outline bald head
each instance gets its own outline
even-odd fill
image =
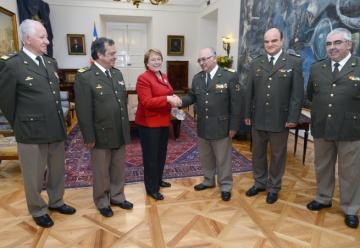
[[[209,47],[208,48],[204,48],[200,49],[198,57],[198,62],[202,69],[204,71],[208,73],[212,71],[216,65],[217,64],[216,57],[216,53],[214,49]]]
[[[272,29],[267,30],[264,35],[264,47],[266,52],[270,55],[275,55],[280,52],[281,48],[282,50],[283,42],[283,35],[281,31],[279,29],[275,28],[270,28]]]

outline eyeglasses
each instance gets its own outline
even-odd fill
[[[346,42],[347,41],[341,40],[337,40],[333,42],[326,42],[326,46],[328,47],[333,46],[338,46]]]
[[[202,58],[198,58],[197,62],[200,64],[200,63],[204,63],[205,62],[212,57],[213,57],[213,55],[211,56]]]

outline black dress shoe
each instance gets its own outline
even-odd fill
[[[223,191],[221,193],[221,197],[223,201],[229,201],[231,198],[231,192]]]
[[[164,197],[160,192],[157,192],[153,193],[148,193],[149,196],[156,200],[163,200],[164,198]]]
[[[250,196],[249,197],[257,195],[259,192],[265,191],[265,189],[259,188],[258,189],[255,185],[253,186],[247,191],[246,192],[246,196]]]
[[[318,202],[314,200],[312,201],[311,202],[307,204],[307,208],[312,211],[318,211],[324,208],[329,208],[333,205],[331,203],[329,204],[323,204]]]
[[[161,187],[171,187],[171,183],[163,181],[161,181],[159,185]]]
[[[357,228],[359,225],[359,219],[357,215],[345,215],[345,223],[348,227],[353,228]]]
[[[124,202],[116,203],[111,201],[110,203],[113,205],[119,206],[120,208],[124,209],[129,210],[133,208],[133,204],[130,202],[126,200],[122,201]]]
[[[50,207],[48,207],[49,210],[58,212],[62,214],[71,215],[75,213],[76,211],[76,209],[68,205],[64,204],[62,206],[54,208]]]
[[[215,187],[214,185],[210,186],[205,185],[202,183],[195,185],[194,188],[195,191],[201,191],[209,188],[213,188]]]
[[[278,199],[278,195],[277,193],[269,192],[268,192],[267,196],[266,201],[268,204],[272,204],[276,202]]]
[[[111,208],[112,207],[107,207],[103,208],[100,208],[99,211],[101,215],[105,217],[109,217],[113,216],[113,212]]]
[[[43,215],[38,217],[33,217],[34,220],[37,225],[44,228],[48,228],[54,225],[54,223],[48,214]]]

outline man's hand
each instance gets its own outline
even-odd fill
[[[232,138],[236,135],[237,131],[233,130],[230,130],[229,133],[229,137]]]
[[[288,128],[294,128],[298,125],[296,123],[288,122],[286,122],[285,127]]]
[[[171,95],[173,96],[167,96],[167,101],[170,105],[171,104],[172,107],[180,107],[182,104],[182,102],[180,98],[176,95]]]
[[[90,142],[92,143],[87,143],[86,145],[89,150],[93,149],[95,145],[95,142]]]

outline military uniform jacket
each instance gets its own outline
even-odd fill
[[[130,132],[127,108],[127,94],[122,74],[118,69],[110,68],[111,80],[107,78],[105,74],[94,64],[88,69],[80,69],[76,76],[74,88],[75,96],[75,104],[78,121],[85,143],[90,143],[95,142],[95,148],[106,149],[117,148],[130,142]]]
[[[219,67],[219,68],[211,81],[206,85],[206,72],[201,72],[195,75],[193,79],[191,88],[188,95],[182,98],[183,107],[187,106],[191,104],[196,104],[197,120],[197,130],[199,138],[208,139],[221,139],[229,136],[229,130],[238,130],[240,125],[240,105],[241,101],[240,94],[240,86],[237,74]]]
[[[314,138],[323,138],[328,140],[345,141],[352,141],[360,139],[360,58],[352,56],[343,67],[336,78],[333,78],[331,60],[322,60],[312,65],[310,72],[310,76],[307,88],[307,96],[311,102],[311,131]]]
[[[283,52],[277,60],[273,67],[269,62],[267,56],[260,56],[251,63],[250,69],[248,75],[245,114],[245,118],[251,118],[253,127],[258,130],[274,132],[279,132],[284,131],[286,122],[297,123],[300,115],[304,91],[304,85],[302,69],[302,62],[301,58],[294,55],[290,55]]]
[[[27,55],[22,50],[20,53],[7,56],[2,56],[0,60],[0,107],[5,116],[13,128],[15,133],[16,140],[21,143],[37,144],[63,141],[66,137],[66,128],[61,103],[59,89],[59,80],[57,74],[57,64],[54,59],[46,56],[42,56],[46,66],[46,71],[43,70]]]

